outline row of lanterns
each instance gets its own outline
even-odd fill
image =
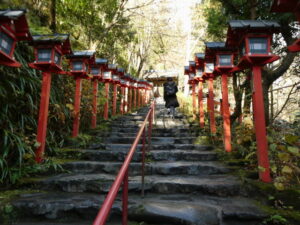
[[[116,115],[117,111],[117,95],[118,87],[121,87],[121,96],[120,113],[124,113],[128,112],[133,108],[139,107],[149,102],[152,85],[146,81],[134,78],[123,69],[114,64],[108,64],[108,59],[95,58],[95,51],[72,51],[69,36],[68,34],[30,35],[28,24],[25,16],[26,10],[0,10],[0,64],[13,67],[21,67],[20,63],[16,61],[13,55],[17,41],[27,40],[34,48],[35,61],[29,64],[30,67],[42,71],[43,76],[38,124],[37,141],[40,145],[36,151],[36,161],[40,163],[43,159],[47,129],[49,99],[51,86],[51,73],[69,75],[75,78],[76,84],[74,104],[74,116],[72,137],[78,136],[80,121],[80,107],[81,99],[82,79],[88,79],[93,81],[93,99],[92,122],[92,128],[96,128],[97,109],[98,85],[99,81],[105,83],[105,93],[106,101],[104,107],[104,119],[108,119],[109,109],[109,96],[110,84],[113,84],[113,92],[112,115]],[[64,55],[68,59],[70,70],[65,72],[62,67],[62,60]]]
[[[254,20],[233,20],[229,22],[226,42],[211,42],[205,43],[205,53],[199,53],[195,54],[195,60],[189,62],[189,65],[184,67],[184,74],[189,76],[189,83],[192,87],[193,105],[194,115],[196,111],[196,86],[198,83],[198,103],[200,127],[204,127],[203,89],[203,84],[207,81],[209,94],[207,101],[207,109],[209,116],[210,130],[212,134],[216,133],[214,105],[213,83],[217,76],[221,76],[222,99],[221,104],[223,121],[224,137],[223,136],[224,147],[227,152],[231,152],[231,141],[230,112],[228,98],[228,78],[235,72],[244,70],[248,68],[252,70],[251,80],[253,87],[252,97],[253,101],[253,109],[255,129],[257,145],[257,153],[260,179],[264,182],[271,182],[269,161],[268,156],[268,147],[266,131],[262,84],[261,71],[262,67],[279,59],[279,56],[274,55],[271,49],[272,37],[273,33],[279,33],[280,26],[276,21]],[[272,9],[274,11],[286,11],[289,6],[292,13],[297,4],[298,9],[295,12],[299,20],[300,1],[296,0],[290,1],[275,0]],[[295,52],[300,50],[300,40],[297,40],[293,45],[288,47],[289,51]]]

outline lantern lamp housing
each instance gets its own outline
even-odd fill
[[[203,70],[201,69],[196,69],[195,79],[200,78],[202,78],[203,72]]]
[[[105,71],[103,74],[103,80],[107,82],[107,81],[111,81],[112,79],[112,72],[110,71]]]
[[[107,69],[108,61],[107,59],[100,58],[96,58],[95,60],[95,64],[91,65],[90,68],[91,66],[90,73],[94,76],[92,77],[99,79],[97,80],[102,81],[102,71],[105,71]]]
[[[266,64],[270,63],[280,58],[273,54],[271,50],[272,35],[279,32],[280,26],[277,22],[273,21],[257,20],[233,20],[229,22],[229,29],[228,27],[226,46],[229,47],[239,47],[239,59],[238,68],[243,69],[248,68],[254,65],[262,66]]]
[[[50,34],[48,35],[33,35],[30,43],[34,48],[35,57],[35,61],[29,64],[29,66],[35,69],[47,72],[60,73],[64,73],[62,66],[62,56],[66,54],[71,54],[71,48],[68,34]]]
[[[190,69],[189,71],[189,66],[184,66],[184,75],[189,75]]]
[[[120,82],[120,78],[118,74],[113,74],[112,77],[112,82],[115,84],[119,84]]]
[[[214,71],[214,63],[210,62],[205,62],[204,65],[204,72],[207,74],[212,74]]]
[[[32,38],[29,29],[25,14],[26,14],[26,10],[12,10],[8,9],[6,10],[0,10],[0,64],[7,66],[14,67],[19,67],[22,65],[14,59],[14,53],[17,41],[24,41],[22,40],[30,41]]]

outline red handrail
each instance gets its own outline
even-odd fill
[[[105,199],[100,210],[97,215],[92,225],[104,225],[117,195],[123,181],[122,210],[122,225],[127,225],[127,219],[128,197],[128,168],[134,153],[142,135],[143,135],[142,160],[142,197],[144,193],[143,186],[144,188],[144,172],[145,154],[146,126],[148,119],[149,121],[148,136],[148,140],[150,140],[152,131],[152,124],[154,116],[154,112],[155,102],[153,102],[150,107],[150,109],[144,121],[141,126],[139,131],[134,141],[116,178],[110,189],[110,190]],[[149,148],[149,141],[148,143],[148,150]]]

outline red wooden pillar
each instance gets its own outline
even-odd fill
[[[124,102],[124,112],[127,113],[128,111],[128,87],[125,87],[125,91]]]
[[[113,102],[112,115],[115,116],[116,114],[117,108],[116,110],[117,106],[117,84],[113,84]]]
[[[130,112],[132,109],[132,90],[129,86],[128,90],[129,94],[128,92],[128,111]]]
[[[228,94],[228,89],[227,74],[222,74],[222,97],[221,106],[223,118],[224,139],[224,145],[225,149],[227,152],[231,152],[231,134],[230,115],[229,107]]]
[[[137,92],[137,107],[140,108],[140,89],[138,89]]]
[[[264,104],[263,97],[262,85],[261,72],[261,66],[253,66],[253,100],[254,118],[255,128],[257,147],[257,151],[259,170],[259,175],[260,179],[264,182],[271,182],[270,172],[270,168],[268,156],[268,149],[266,129],[265,120]]]
[[[105,82],[105,96],[106,100],[104,106],[104,120],[108,120],[108,116],[109,102],[109,83],[107,82]]]
[[[124,112],[124,107],[123,109],[124,101],[124,96],[125,90],[124,92],[124,87],[121,86],[121,98],[120,107],[120,111],[123,116]]]
[[[198,99],[199,115],[200,127],[203,128],[204,128],[204,115],[203,98],[203,81],[199,81],[198,86]]]
[[[215,134],[216,132],[215,118],[214,111],[214,101],[213,84],[213,79],[211,76],[208,80],[209,96],[208,102],[209,108],[210,124],[210,129],[212,134]]]
[[[78,77],[75,78],[76,84],[75,94],[74,105],[74,113],[73,130],[72,137],[77,137],[79,132],[80,120],[80,112],[81,96],[82,82],[82,78]]]
[[[192,84],[192,99],[193,113],[193,119],[196,119],[196,84],[194,81]]]
[[[42,78],[41,96],[38,121],[37,138],[37,142],[40,143],[38,148],[36,150],[35,155],[35,159],[38,163],[42,162],[45,148],[46,137],[47,129],[48,112],[51,82],[51,73],[47,72],[42,72],[43,80]]]
[[[138,107],[137,106],[137,89],[134,89],[134,108]]]
[[[91,126],[92,128],[96,128],[97,120],[97,104],[98,100],[97,102],[98,94],[98,81],[99,80],[95,79],[93,81],[93,100],[92,115]]]

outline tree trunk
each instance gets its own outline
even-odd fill
[[[51,0],[50,10],[51,18],[50,28],[53,33],[56,33],[57,29],[56,24],[56,0]]]
[[[244,84],[244,93],[245,93],[244,97],[243,114],[250,114],[250,109],[252,98],[252,94],[251,79],[246,79],[246,80]]]
[[[231,124],[241,115],[242,107],[242,92],[238,84],[238,77],[236,73],[234,73],[232,77],[233,86],[233,90],[234,94],[235,102],[236,103],[234,112],[231,116],[230,118],[231,120]]]

